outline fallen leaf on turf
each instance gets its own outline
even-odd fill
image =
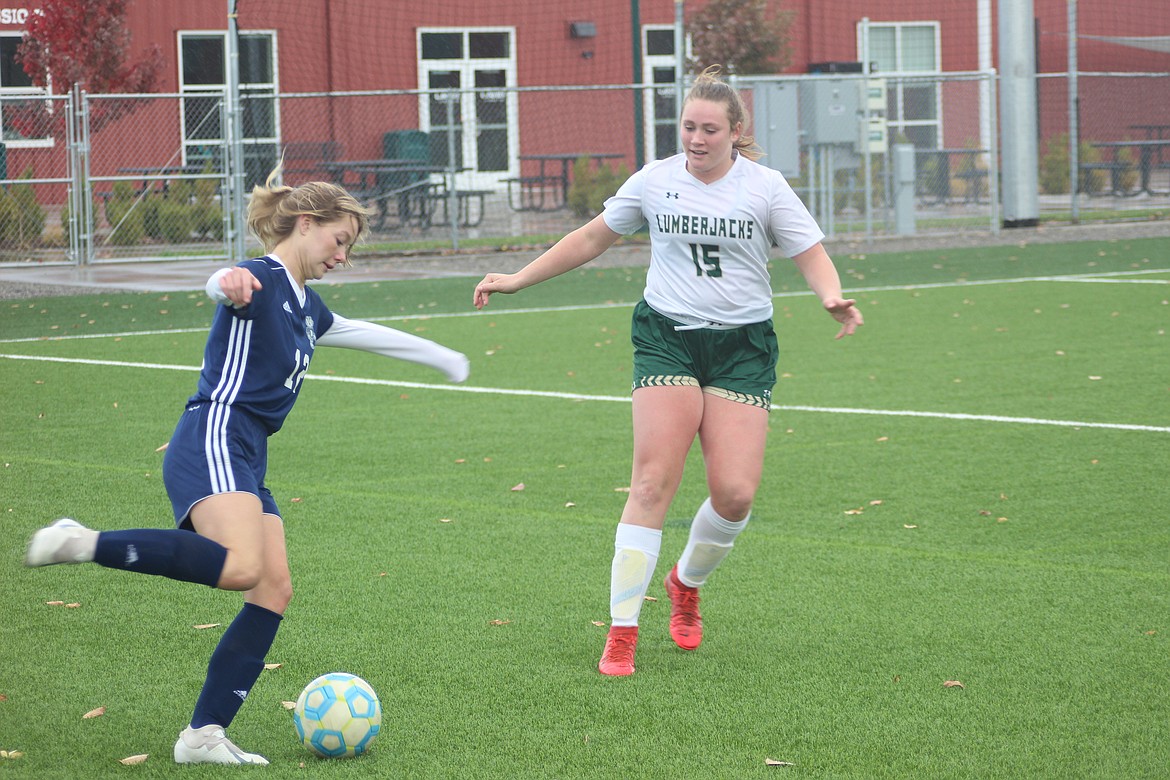
[[[614,489],[614,492],[625,493],[629,493],[632,489],[629,487],[619,487]]]
[[[461,459],[456,459],[454,462],[457,464],[461,464],[466,463],[466,459],[460,458]]]
[[[1157,630],[1149,630],[1144,633],[1148,636],[1153,636],[1157,634]],[[4,701],[4,696],[0,695],[0,701]]]
[[[266,663],[263,668],[266,670],[274,670],[280,668],[282,665],[282,663]]]
[[[980,510],[979,514],[982,516],[988,516],[992,515],[992,512],[988,510]]]
[[[449,518],[440,518],[439,521],[441,523],[450,523],[453,521]]]
[[[795,766],[795,764],[790,762],[782,761],[766,758],[765,763],[766,766],[775,766],[788,767]]]
[[[169,441],[155,449],[155,452],[162,452],[167,450],[169,445]]]
[[[281,704],[282,707],[287,710],[291,710],[295,709],[296,705],[296,701],[282,701]]]
[[[565,507],[567,508],[571,508],[576,506],[576,504],[575,503],[570,501],[571,502],[566,502]]]
[[[133,765],[140,764],[146,761],[148,757],[148,754],[141,754],[137,755],[131,756],[118,760],[120,764],[127,765]]]
[[[652,602],[656,602],[659,600],[655,597],[651,596],[645,596],[644,599],[646,601]]]
[[[73,609],[81,607],[81,604],[77,602],[68,603],[63,606],[68,609]]]
[[[877,499],[875,500],[871,500],[869,503],[870,506],[879,506],[883,504],[883,500]]]
[[[102,706],[85,713],[82,717],[82,719],[90,719],[99,717],[105,714],[106,710],[106,706]]]
[[[293,503],[299,503],[303,501],[303,499],[299,497],[295,497],[291,499],[292,504]]]
[[[596,621],[591,621],[593,625],[599,627],[603,627],[607,626],[607,623],[603,621],[598,621],[594,620]]]
[[[23,757],[23,753],[19,751],[14,751],[0,750],[0,759],[10,759],[15,760]]]
[[[65,602],[63,601],[47,601],[45,605],[54,606],[64,606]]]
[[[997,517],[997,522],[1001,523],[1009,521],[1007,517]]]
[[[197,630],[202,630],[209,629],[217,627],[221,625],[220,623],[213,623],[209,624],[197,624],[192,627]]]
[[[883,436],[876,439],[877,442],[886,442],[889,440],[887,436]]]
[[[7,696],[3,694],[0,694],[0,702],[8,701],[7,700]]]
[[[914,529],[918,528],[918,526],[914,524],[905,524],[902,526],[906,529]]]
[[[957,680],[948,680],[943,682],[943,687],[948,688],[956,688],[965,689],[964,684]]]
[[[522,491],[526,488],[524,483],[519,483],[512,487],[510,491],[517,492]]]
[[[863,513],[863,508],[860,507],[855,509],[845,510],[844,514],[849,515],[859,515]]]
[[[509,620],[495,619],[491,621],[490,620],[489,624],[495,626],[500,626],[509,624],[513,621]]]

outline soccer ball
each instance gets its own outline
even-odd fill
[[[310,682],[301,693],[294,707],[294,723],[298,737],[307,749],[319,756],[331,758],[350,757],[365,753],[380,729],[381,717],[381,704],[375,692],[367,682],[356,676],[342,671],[323,675]]]

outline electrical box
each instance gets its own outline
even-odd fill
[[[799,177],[800,173],[800,157],[799,152],[800,138],[799,105],[797,84],[790,82],[760,82],[753,87],[753,132],[757,142],[766,154],[759,163],[779,171],[789,178]]]
[[[864,83],[864,87],[866,91],[865,102],[865,107],[871,114],[878,113],[885,115],[887,108],[886,79],[871,79]]]
[[[817,79],[801,83],[800,101],[806,136],[805,143],[811,145],[836,144],[856,145],[858,141],[860,94],[859,81],[855,79]]]
[[[882,154],[886,153],[888,146],[887,120],[883,116],[871,116],[868,120],[868,130],[866,121],[859,122],[859,127],[864,131],[862,136],[859,140],[858,149],[860,153],[864,153],[867,143],[870,154]]]

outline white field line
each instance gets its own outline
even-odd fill
[[[845,294],[954,288],[1019,283],[1056,282],[1121,282],[1126,280],[1112,278],[1135,276],[1158,273],[1170,273],[1170,269],[1146,269],[1142,270],[1087,274],[1014,278],[955,282],[947,282],[848,288]],[[439,319],[600,310],[633,307],[634,301],[510,309],[490,309],[479,311],[410,314],[362,318],[372,322],[394,322]],[[0,344],[9,344],[77,340],[150,336],[174,334],[205,333],[207,327],[174,329],[133,331],[122,332],[0,339]],[[791,298],[812,295],[809,290],[774,293],[773,299]],[[1138,283],[1170,284],[1168,280],[1137,280]]]
[[[771,408],[775,410],[800,412],[942,419],[956,421],[970,421],[1077,428],[1091,428],[1162,433],[1170,433],[1170,427],[1117,423],[1090,422],[1007,416],[901,410],[894,410],[773,404]],[[523,397],[534,397],[581,401],[616,403],[630,403],[630,396],[591,395],[563,392],[437,384],[328,375],[309,375],[305,379],[325,381],[413,389]],[[39,356],[0,354],[0,359],[102,366],[195,372],[201,370],[195,366]]]

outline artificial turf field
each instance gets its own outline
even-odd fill
[[[273,763],[263,770],[173,766],[169,752],[192,707],[213,645],[239,608],[239,595],[86,565],[26,571],[20,563],[28,536],[55,517],[72,516],[96,529],[169,526],[170,509],[160,481],[161,452],[194,382],[212,306],[201,292],[56,298],[0,303],[0,540],[0,751],[0,778],[221,777],[228,772],[270,777],[651,778],[1165,777],[1170,765],[1170,528],[1166,516],[1170,429],[1170,241],[1149,239],[835,258],[867,321],[857,336],[843,340],[785,260],[775,261],[776,326],[782,352],[764,477],[750,525],[703,592],[704,644],[692,654],[672,645],[661,579],[683,548],[690,516],[706,494],[697,446],[666,525],[657,576],[643,611],[635,677],[609,680],[595,671],[606,629],[613,530],[630,480],[629,315],[644,282],[642,269],[583,269],[473,312],[473,278],[318,286],[334,310],[418,333],[468,353],[473,375],[458,388],[423,368],[345,350],[319,350],[286,428],[270,440],[269,484],[284,513],[296,594],[261,677],[228,735]],[[371,682],[386,708],[382,732],[365,758],[318,761],[297,744],[285,702],[325,671],[352,671]],[[133,768],[118,759],[149,754]]]

